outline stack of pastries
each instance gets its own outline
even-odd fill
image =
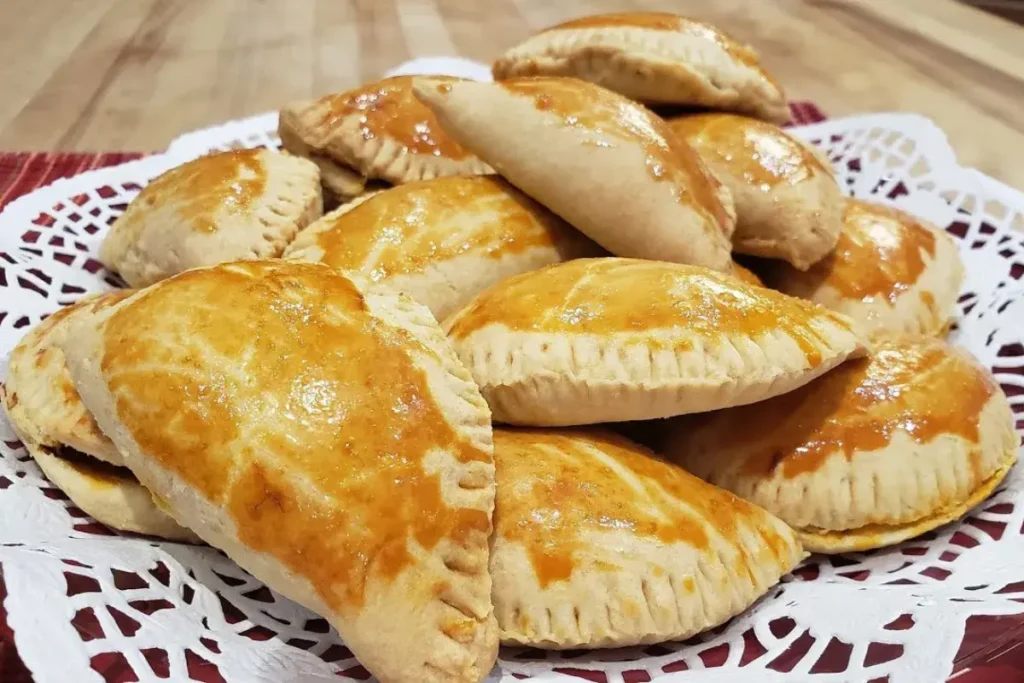
[[[959,517],[993,491],[1016,459],[1018,441],[1006,399],[988,371],[940,338],[951,319],[963,273],[955,245],[941,230],[895,209],[842,197],[826,158],[778,127],[788,112],[782,91],[753,51],[711,26],[670,14],[634,13],[580,18],[541,32],[496,60],[494,84],[432,77],[390,79],[281,110],[280,133],[285,151],[231,151],[196,159],[150,182],[113,225],[100,252],[104,264],[134,288],[91,297],[57,313],[28,334],[12,355],[3,400],[14,427],[47,476],[80,507],[115,529],[215,545],[270,587],[327,617],[363,664],[383,681],[479,681],[491,670],[499,642],[542,648],[610,647],[687,638],[737,615],[780,581],[808,552],[867,550],[913,537]],[[651,448],[623,436],[626,422]]]

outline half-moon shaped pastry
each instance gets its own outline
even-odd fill
[[[373,281],[391,285],[426,305],[439,321],[465,304],[475,295],[504,278],[573,258],[605,254],[601,248],[550,212],[495,176],[441,178],[401,185],[350,203],[327,215],[299,234],[283,256],[325,263],[331,267],[359,272]]]
[[[106,309],[133,294],[134,290],[116,290],[102,294],[86,297],[53,313],[29,331],[11,351],[5,383],[7,397],[6,408],[12,425],[25,445],[33,444],[49,449],[70,448],[112,465],[123,465],[123,461],[115,446],[103,433],[78,396],[67,368],[65,356],[59,345],[63,342],[72,321]]]
[[[708,172],[694,152],[678,140],[662,120],[639,105],[596,85],[569,78],[525,78],[496,83],[416,81],[415,94],[434,109],[443,128],[514,184],[616,255],[696,264],[725,271],[730,268],[730,241],[735,217],[729,192]]]
[[[788,261],[800,270],[805,270],[834,250],[842,225],[843,197],[831,171],[811,149],[776,126],[754,119],[732,114],[701,114],[676,118],[669,121],[671,128],[700,155],[705,164],[732,193],[737,217],[736,230],[731,238],[735,252]]]
[[[650,104],[689,105],[742,112],[779,123],[789,120],[789,112],[781,86],[765,71],[756,52],[709,24],[667,13],[655,12],[629,12],[577,18],[547,29],[511,49],[494,63],[493,72],[496,79],[529,76],[569,76],[593,82],[630,98]]]
[[[74,504],[100,522],[116,529],[174,539],[191,540],[196,538],[156,507],[149,494],[123,465],[123,460],[114,445],[103,433],[81,401],[68,372],[64,354],[59,347],[74,321],[103,310],[131,295],[132,291],[122,290],[85,298],[52,314],[27,333],[11,353],[5,384],[0,390],[0,395],[12,426],[29,453],[54,485],[64,491]]]
[[[668,457],[700,477],[769,510],[797,530],[807,550],[830,553],[859,551],[889,545],[917,536],[958,518],[990,495],[1016,460],[1019,441],[1008,402],[992,376],[965,352],[934,338],[888,335],[879,337],[873,357],[851,361],[800,389],[762,403],[670,421],[664,449]]]
[[[851,356],[861,355],[865,350],[849,320],[822,307],[703,268],[661,262],[608,258],[575,260],[511,278],[491,287],[446,321],[450,341],[480,387],[497,421],[518,425],[555,426],[652,419],[760,401],[803,385]]]
[[[438,125],[433,113],[413,96],[411,76],[398,76],[371,83],[342,93],[325,96],[317,100],[291,103],[280,111],[279,130],[284,148],[301,156],[317,157],[345,171],[351,170],[366,178],[376,178],[395,184],[450,175],[479,175],[493,172],[490,168],[449,137]],[[355,196],[351,189],[339,186],[339,195]],[[442,82],[458,82],[461,78],[431,77]]]
[[[762,276],[769,286],[791,295],[812,300],[855,319],[869,333],[888,331],[938,335],[947,330],[965,274],[954,241],[940,229],[926,221],[896,209],[850,198],[844,205],[842,230],[834,252],[804,273],[783,264],[767,264]]]
[[[793,531],[772,515],[667,463],[643,447],[607,430],[494,430],[497,489],[491,562],[494,603],[502,642],[549,649],[611,647],[684,639],[719,624],[745,609],[789,572],[804,555]]]
[[[101,427],[114,441],[129,467],[175,517],[271,587],[328,618],[363,665],[382,681],[480,681],[490,670],[496,655],[497,631],[490,600],[488,547],[494,491],[490,414],[467,371],[458,362],[429,311],[406,296],[320,264],[285,261],[240,262],[193,270],[158,284],[76,326],[65,350],[76,386]]]
[[[144,286],[191,268],[242,259],[277,258],[299,230],[323,214],[319,174],[315,165],[304,159],[263,149],[222,152],[198,158],[167,171],[153,180],[133,199],[124,212],[113,224],[100,249],[100,261],[132,286]]]
[[[114,529],[172,540],[198,543],[202,540],[177,522],[159,507],[147,489],[141,485],[129,469],[112,465],[64,449],[56,450],[27,446],[29,452],[46,477],[79,508],[101,523]]]
[[[321,181],[324,191],[324,205],[332,203],[345,203],[365,193],[368,181],[361,173],[326,155],[317,152],[304,143],[294,131],[284,123],[285,119],[280,117],[278,133],[284,151],[312,161],[319,168]]]

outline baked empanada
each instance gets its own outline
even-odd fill
[[[195,159],[168,171],[153,180],[133,199],[124,212],[113,224],[100,249],[100,261],[132,286],[144,286],[191,268],[241,259],[260,259],[278,257],[297,232],[322,214],[322,200],[318,168],[308,160],[263,149],[252,149],[217,153]]]
[[[459,364],[428,309],[403,295],[320,264],[263,260],[196,269],[159,283],[76,326],[64,349],[79,393],[133,471],[172,514],[274,589],[327,617],[367,669],[383,681],[479,681],[489,672],[496,656],[497,632],[491,606],[488,549],[494,491],[490,414],[468,372]]]
[[[543,648],[612,647],[684,639],[714,626],[745,609],[795,566],[804,554],[793,531],[770,514],[667,463],[643,447],[607,430],[494,430],[494,445],[497,487],[491,562],[494,603],[502,642]]]
[[[134,292],[123,290],[85,298],[52,314],[27,333],[11,352],[5,384],[0,390],[0,395],[12,426],[27,450],[53,484],[65,492],[74,504],[100,522],[116,529],[175,539],[195,539],[193,535],[155,507],[148,493],[123,465],[123,460],[112,442],[105,436],[81,401],[68,372],[64,354],[59,347],[73,321],[110,307]]]
[[[280,111],[279,130],[284,147],[295,154],[321,158],[344,170],[351,169],[366,178],[383,180],[395,184],[451,175],[477,175],[491,173],[491,169],[454,141],[438,126],[433,113],[412,95],[411,76],[398,76],[371,83],[342,93],[325,96],[317,100],[291,103]],[[445,82],[456,82],[462,79],[432,77]],[[339,194],[355,195],[346,187]]]
[[[437,112],[439,122],[451,135],[494,167],[505,178],[616,255],[696,264],[725,271],[730,269],[730,241],[735,217],[729,192],[708,172],[695,153],[677,138],[663,121],[639,105],[603,88],[572,78],[524,78],[497,83],[417,81],[414,92]]]
[[[741,112],[780,123],[788,120],[789,112],[781,86],[764,69],[756,52],[707,23],[662,12],[629,12],[583,17],[551,27],[512,48],[494,63],[493,72],[496,79],[526,76],[571,76],[592,82],[648,104],[690,105]]]
[[[278,134],[281,141],[282,149],[291,154],[305,158],[313,162],[319,168],[322,187],[323,185],[325,206],[330,203],[345,203],[364,194],[368,183],[367,178],[357,171],[324,154],[318,153],[303,142],[293,130],[283,123],[285,119],[282,116],[279,120]]]
[[[669,126],[699,154],[706,165],[730,191],[734,201],[737,219],[731,243],[735,252],[787,261],[800,270],[805,270],[834,250],[842,225],[843,197],[830,169],[807,145],[772,124],[735,114],[700,114],[670,119]]]
[[[113,465],[81,455],[74,451],[25,446],[49,481],[63,492],[79,508],[104,525],[122,531],[137,533],[170,540],[197,543],[202,540],[189,530],[183,527],[159,507],[147,489],[143,487],[129,469]]]
[[[427,306],[439,321],[489,286],[505,278],[573,258],[602,255],[604,251],[579,232],[499,178],[492,176],[442,178],[403,185],[363,198],[330,213],[302,232],[284,253],[284,257],[323,262],[335,268],[359,272],[371,279],[400,289]]]
[[[896,209],[856,199],[847,199],[843,212],[843,226],[835,251],[805,272],[776,263],[767,264],[761,275],[769,286],[791,295],[812,300],[857,320],[867,332],[901,332],[940,335],[948,328],[964,278],[964,269],[953,240],[940,229],[926,221]]]
[[[681,418],[669,423],[664,449],[667,456],[700,477],[769,510],[796,529],[808,550],[827,553],[859,551],[897,543],[956,519],[990,495],[1016,461],[1019,441],[1008,402],[992,376],[965,352],[934,338],[886,335],[879,337],[872,357],[851,361],[800,389],[755,405]]]
[[[504,280],[487,290],[445,322],[450,341],[480,387],[497,421],[518,425],[557,426],[658,418],[759,401],[805,384],[851,356],[861,355],[865,350],[850,320],[823,307],[744,283],[733,276],[698,267],[651,261],[608,258],[575,260]]]

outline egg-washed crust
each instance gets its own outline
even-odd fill
[[[986,480],[964,500],[916,520],[902,524],[875,524],[842,531],[834,531],[811,528],[795,529],[807,551],[828,554],[858,552],[893,545],[916,537],[962,517],[988,498],[1004,479],[1017,460],[1016,448],[1006,453],[1000,468]]]
[[[756,287],[731,276],[696,267],[625,259],[581,259],[506,280],[482,294],[444,323],[454,348],[473,374],[497,421],[518,425],[562,426],[660,418],[757,402],[802,386],[849,358],[863,355],[866,349],[857,329],[846,318],[817,306],[809,307],[764,288]],[[588,283],[601,282],[600,270],[630,268],[637,271],[635,289],[620,294],[632,298],[632,291],[651,291],[642,282],[642,270],[669,269],[692,281],[694,295],[708,301],[700,282],[710,279],[719,292],[729,292],[740,300],[757,300],[760,311],[772,306],[795,305],[803,318],[792,327],[779,325],[759,330],[689,330],[684,322],[671,326],[661,323],[620,332],[587,333],[583,324],[578,332],[513,331],[500,321],[501,308],[491,301],[503,291],[559,267],[593,270],[580,276],[572,293],[582,296]],[[480,310],[498,310],[496,320],[478,324],[472,317]],[[538,319],[553,314],[551,310],[537,310]],[[637,311],[645,304],[637,300]]]
[[[356,271],[376,282],[399,289],[428,307],[439,322],[467,303],[476,294],[505,278],[574,258],[606,255],[604,250],[533,200],[495,176],[440,178],[403,185],[378,193],[368,193],[329,213],[302,231],[284,252],[283,257],[324,263],[339,269]],[[373,197],[374,206],[348,219],[344,217]],[[331,232],[324,243],[321,234]]]
[[[115,221],[100,248],[99,259],[108,269],[117,273],[131,286],[145,286],[189,269],[242,259],[277,258],[299,230],[322,215],[323,205],[319,168],[308,159],[265,150],[237,150],[208,155],[185,163],[152,180],[129,204],[124,213]],[[222,198],[209,189],[215,185],[206,176],[222,182],[218,190],[226,196]],[[254,180],[252,189],[239,189],[244,180]]]
[[[664,462],[648,450],[600,427],[581,430],[500,430],[495,433],[498,496],[491,562],[495,608],[503,643],[549,649],[616,647],[685,639],[721,623],[750,606],[805,556],[794,532],[777,518]],[[544,520],[557,509],[556,529],[544,530]]]
[[[739,409],[683,418],[669,423],[664,432],[663,450],[669,459],[704,479],[772,512],[800,533],[808,549],[817,552],[845,552],[875,548],[900,542],[960,517],[993,491],[1016,460],[1019,441],[1008,400],[988,373],[963,352],[931,338],[877,337],[876,358],[844,366],[815,384],[769,402]],[[934,396],[945,387],[951,392],[949,397]]]
[[[117,303],[134,293],[128,289],[86,297],[57,311],[28,331],[10,354],[5,386],[4,405],[11,423],[23,443],[38,450],[68,447],[113,465],[122,465],[123,461],[115,446],[102,432],[80,399],[66,366],[65,357],[59,346],[73,321],[93,314]]]
[[[788,522],[804,538],[804,544],[811,552],[838,553],[883,547],[917,536],[962,516],[995,490],[1015,461],[1018,441],[1007,400],[1000,392],[987,401],[978,418],[981,443],[974,447],[953,434],[944,434],[926,444],[916,444],[905,434],[897,432],[883,449],[867,453],[855,452],[849,462],[839,453],[833,454],[816,470],[791,481],[778,472],[762,479],[749,479],[734,468],[715,473],[713,460],[728,462],[729,452],[720,450],[713,456],[674,457],[671,444],[668,452],[679,464],[712,483],[765,507]],[[684,421],[667,442],[703,441],[707,428],[689,426]],[[978,448],[976,464],[972,466],[972,449]],[[739,426],[721,424],[716,428],[735,429]]]
[[[427,308],[389,289],[371,286],[360,277],[342,275],[325,266],[287,261],[229,263],[212,269],[194,270],[153,286],[104,314],[89,319],[75,329],[75,346],[65,348],[73,374],[85,401],[126,456],[127,465],[173,514],[272,588],[330,619],[358,659],[381,680],[476,682],[485,676],[496,658],[497,630],[490,602],[487,541],[494,493],[489,412],[466,370],[459,365]],[[126,390],[123,386],[116,403],[109,382],[134,366],[101,367],[111,354],[107,336],[115,315],[119,325],[133,324],[138,315],[155,316],[160,311],[147,309],[147,298],[172,296],[179,280],[186,292],[190,282],[218,290],[224,281],[245,287],[281,287],[297,301],[323,301],[323,287],[335,286],[362,301],[359,319],[393,339],[412,338],[411,346],[385,346],[422,371],[433,400],[444,415],[449,427],[486,460],[457,461],[454,452],[432,451],[420,467],[436,468],[442,493],[440,510],[486,516],[488,531],[460,527],[460,538],[444,536],[429,549],[405,538],[408,555],[400,554],[405,569],[372,571],[360,579],[343,571],[333,575],[331,588],[313,586],[313,575],[325,581],[326,569],[286,563],[276,555],[252,549],[239,538],[238,514],[245,510],[246,534],[274,534],[255,520],[289,514],[332,514],[332,500],[301,466],[274,458],[274,449],[241,441],[202,464],[220,470],[215,486],[223,500],[215,503],[188,480],[191,462],[175,462],[173,468],[143,451],[136,438],[121,420],[120,406]],[[357,532],[338,521],[317,535],[312,517],[301,527],[304,547],[340,554],[347,535]],[[272,508],[247,511],[253,484],[267,487],[263,500],[276,501]],[[350,313],[343,298],[339,304],[314,307],[328,321]],[[374,367],[366,367],[365,391],[373,391]],[[358,582],[359,600],[346,599],[352,581]],[[241,363],[240,358],[214,356],[209,362]],[[164,347],[173,360],[174,345]]]
[[[317,236],[323,232],[330,230],[339,219],[374,196],[380,194],[383,190],[368,191],[345,202],[302,230],[283,252],[282,258],[318,262],[320,257],[316,255],[322,251],[317,245]]]
[[[489,163],[510,182],[615,255],[701,265],[723,271],[731,270],[729,238],[734,230],[736,217],[730,192],[714,178],[694,152],[681,142],[661,119],[634,102],[604,88],[573,78],[520,78],[496,83],[442,82],[423,77],[414,84],[415,94],[432,108],[443,128],[456,140]]]
[[[956,312],[956,305],[965,276],[965,269],[954,242],[944,231],[925,220],[879,206],[878,210],[891,212],[892,216],[901,216],[915,227],[926,231],[934,237],[934,254],[920,253],[923,268],[912,283],[901,283],[887,292],[879,292],[871,296],[849,296],[829,280],[838,276],[827,270],[833,256],[829,256],[803,273],[780,263],[765,264],[763,278],[768,286],[788,294],[811,300],[850,317],[859,323],[869,335],[896,333],[918,334],[942,337],[949,330]],[[887,268],[881,253],[874,263],[864,268]],[[851,272],[850,278],[859,277]],[[840,249],[844,241],[840,237]]]
[[[669,126],[700,155],[705,164],[732,193],[737,215],[737,226],[732,238],[733,252],[787,261],[799,270],[805,270],[834,250],[843,224],[843,196],[835,180],[830,162],[824,160],[815,148],[771,124],[738,115],[716,113],[678,117],[668,120]]]
[[[496,79],[538,75],[574,77],[593,82],[631,98],[653,105],[694,105],[743,113],[777,123],[788,122],[790,114],[783,91],[757,66],[748,65],[725,49],[720,42],[695,33],[648,29],[632,26],[603,26],[583,28],[553,28],[538,34],[511,49],[495,62],[492,69]],[[750,50],[736,44],[736,49]]]
[[[287,104],[280,112],[279,128],[298,141],[313,153],[331,160],[341,166],[353,169],[368,179],[379,179],[395,184],[453,175],[482,175],[494,172],[489,166],[471,155],[456,159],[440,154],[429,154],[410,151],[407,145],[382,131],[373,131],[372,135],[365,134],[366,122],[358,113],[338,118],[329,124],[323,124],[335,98],[346,96],[342,93],[310,101],[304,101]],[[407,85],[408,91],[395,94],[395,106],[410,109],[422,109],[423,116],[431,116],[428,110],[415,99],[411,92],[411,85]],[[381,84],[392,82],[397,79],[384,79]]]

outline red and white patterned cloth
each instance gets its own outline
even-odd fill
[[[141,153],[106,152],[102,153],[53,152],[14,152],[12,153],[0,153],[0,209],[13,200],[38,188],[52,183],[57,179],[71,177],[90,170],[118,164],[142,157]]]

